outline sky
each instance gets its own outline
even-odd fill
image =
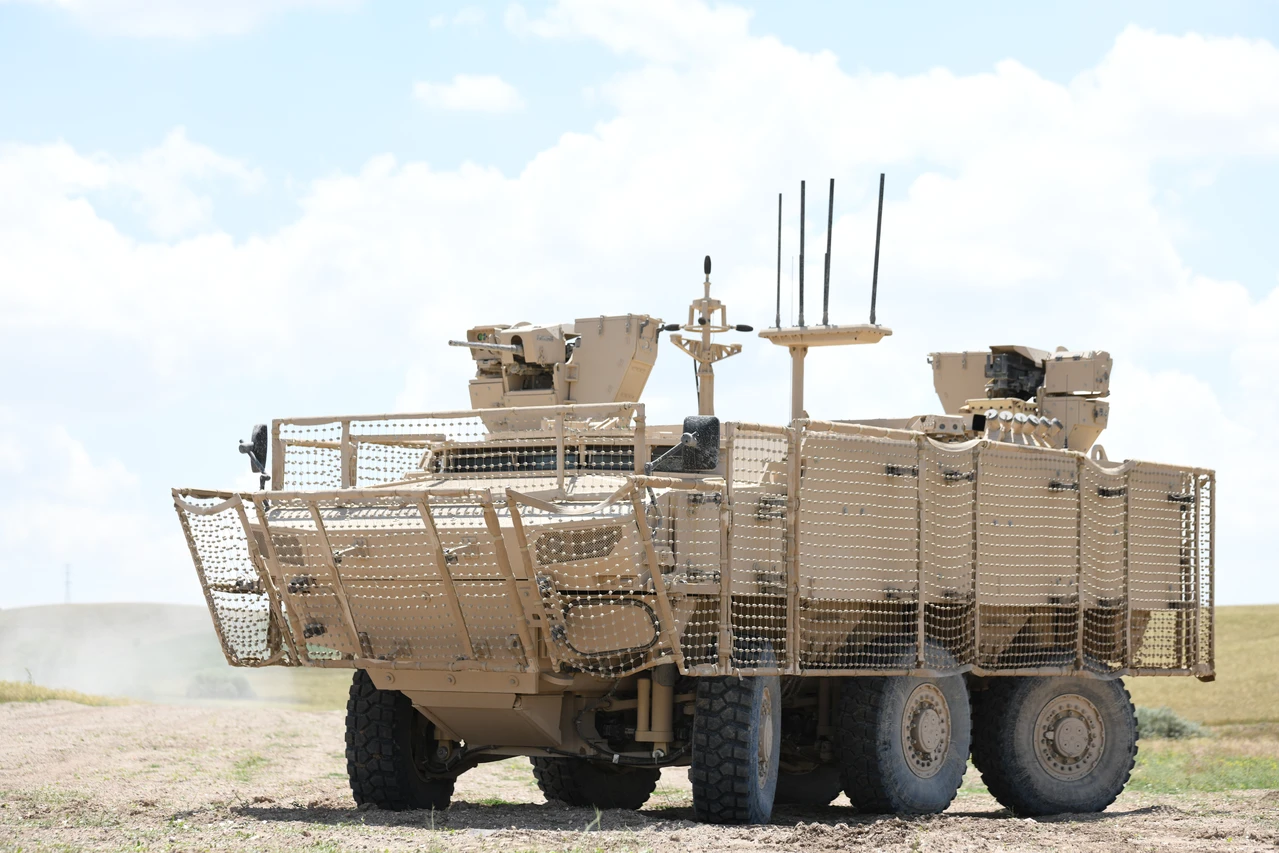
[[[927,353],[1004,344],[1108,350],[1114,359],[1107,455],[1212,467],[1218,471],[1217,603],[1279,602],[1279,528],[1273,508],[1279,465],[1271,448],[1279,385],[1279,10],[1271,3],[712,3],[672,0],[478,4],[341,0],[0,0],[0,608],[63,601],[69,566],[73,601],[201,601],[169,495],[169,487],[249,488],[255,483],[235,443],[270,417],[465,408],[472,359],[444,343],[477,323],[560,322],[602,314],[645,313],[676,321],[700,292],[702,255],[714,257],[714,290],[735,322],[766,326],[773,320],[777,193],[784,193],[784,323],[790,323],[800,180],[808,180],[808,248],[819,256],[825,243],[826,184],[835,177],[831,321],[866,321],[879,172],[887,174],[878,319],[895,332],[879,346],[815,352],[809,359],[809,411],[817,418],[900,417],[938,411]],[[785,352],[744,335],[745,352],[718,367],[717,412],[723,418],[782,423],[790,405]],[[676,422],[697,405],[685,358],[666,343],[646,393],[650,422]]]

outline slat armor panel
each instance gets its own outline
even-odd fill
[[[632,479],[635,433],[614,429],[607,438],[558,425],[552,459],[594,459],[593,497],[559,504],[494,485],[494,473],[520,483],[524,466],[546,466],[527,439],[520,449],[472,447],[422,482],[357,489],[232,494],[175,490],[174,499],[228,661],[242,665],[273,663],[348,666],[365,660],[426,669],[553,670],[619,677],[671,660],[685,673],[778,672],[819,675],[971,670],[987,674],[1088,672],[1213,674],[1213,474],[1207,471],[1135,461],[1115,464],[1070,452],[987,440],[943,443],[914,432],[856,425],[798,423],[790,428],[727,423],[719,473]],[[410,462],[427,475],[442,451],[440,427],[415,419],[393,434],[348,420],[338,425],[338,448],[325,447],[332,424],[290,431],[286,482],[322,481],[336,470],[369,479],[404,476]],[[444,476],[450,464],[484,468],[481,488]]]

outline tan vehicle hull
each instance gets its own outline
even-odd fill
[[[716,472],[644,476],[633,469],[671,439],[671,429],[645,429],[642,405],[547,407],[544,430],[496,441],[442,439],[475,412],[275,422],[273,432],[278,490],[237,494],[175,489],[174,499],[227,659],[232,665],[302,665],[367,669],[379,687],[401,690],[445,732],[460,740],[509,748],[582,748],[574,721],[585,704],[629,684],[632,705],[688,701],[631,685],[653,668],[672,663],[680,675],[769,674],[818,677],[961,671],[976,675],[1079,674],[1103,678],[1144,674],[1212,676],[1213,472],[1137,461],[1114,463],[1070,451],[978,439],[943,443],[917,431],[804,420],[785,427],[726,423]],[[463,464],[437,469],[448,447]],[[471,446],[502,449],[477,456]]]

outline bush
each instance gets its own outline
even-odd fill
[[[1140,736],[1146,738],[1159,738],[1178,739],[1204,737],[1210,734],[1203,726],[1178,715],[1169,707],[1163,706],[1154,708],[1138,707],[1136,711]]]

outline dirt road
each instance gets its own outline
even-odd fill
[[[343,753],[343,716],[337,712],[309,713],[273,708],[135,706],[100,708],[51,702],[0,705],[0,850],[426,850],[633,851],[678,849],[692,853],[728,850],[840,851],[854,849],[966,851],[987,850],[1077,850],[1274,851],[1279,848],[1279,792],[1254,791],[1215,795],[1147,796],[1126,793],[1105,815],[1033,821],[1010,817],[972,781],[944,816],[906,820],[858,815],[846,806],[814,810],[780,808],[766,827],[714,827],[692,823],[689,788],[684,770],[667,770],[655,796],[641,813],[592,811],[545,804],[523,759],[486,765],[460,778],[453,807],[444,813],[357,811],[347,789]]]

